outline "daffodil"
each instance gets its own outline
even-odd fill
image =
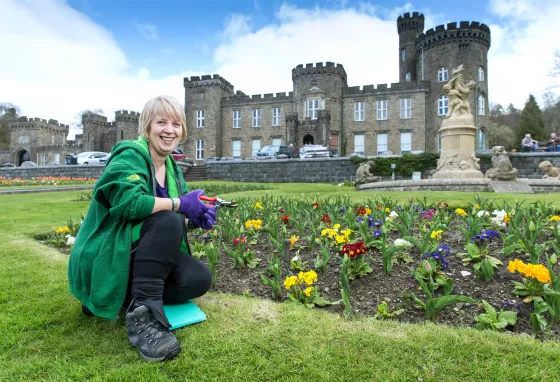
[[[260,210],[264,209],[264,208],[261,203],[260,201],[257,201],[253,207],[253,208],[258,209],[262,209]]]

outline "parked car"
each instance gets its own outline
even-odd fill
[[[100,164],[100,159],[105,157],[109,154],[105,152],[84,152],[82,153],[81,153],[76,156],[78,165]]]
[[[111,155],[110,153],[108,154],[104,157],[99,160],[99,163],[102,164],[106,164],[106,163],[109,159]]]
[[[181,149],[177,148],[172,151],[171,156],[176,160],[174,161],[178,161],[186,158],[186,157]]]
[[[288,147],[283,145],[267,145],[260,149],[255,155],[254,159],[269,159],[280,156],[286,156],[286,158],[290,157],[290,153]]]
[[[329,150],[327,147],[319,145],[304,145],[300,150],[300,159],[317,158],[329,158],[331,155]]]

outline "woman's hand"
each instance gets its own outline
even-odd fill
[[[201,217],[208,212],[209,208],[206,204],[198,198],[204,194],[204,190],[196,190],[189,193],[178,198],[180,202],[177,212],[178,212],[184,215],[189,219],[193,220]],[[215,210],[214,212],[214,218],[215,216]]]

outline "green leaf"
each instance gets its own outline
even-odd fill
[[[474,305],[475,301],[471,298],[466,296],[454,295],[441,296],[443,297],[438,298],[434,306],[434,312],[436,316],[441,310],[447,307],[454,305],[460,302],[473,303]]]
[[[502,311],[499,316],[501,320],[503,319],[507,324],[512,326],[516,325],[517,321],[517,312],[511,311]]]
[[[312,302],[314,304],[318,306],[324,306],[331,305],[331,302],[316,294],[313,299]]]
[[[485,310],[486,314],[489,314],[495,321],[497,317],[497,312],[488,302],[483,299],[482,298],[481,303],[482,305]]]
[[[482,260],[481,265],[481,269],[484,276],[484,279],[487,281],[492,279],[494,274],[494,268],[492,264],[489,259],[486,258]]]
[[[467,252],[471,258],[475,258],[480,256],[480,251],[479,247],[475,244],[474,243],[470,243],[466,245]]]

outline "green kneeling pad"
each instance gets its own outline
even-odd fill
[[[163,306],[165,314],[171,326],[170,330],[172,330],[196,323],[201,322],[206,320],[206,315],[196,304],[191,301],[189,301],[183,304],[169,304]]]

